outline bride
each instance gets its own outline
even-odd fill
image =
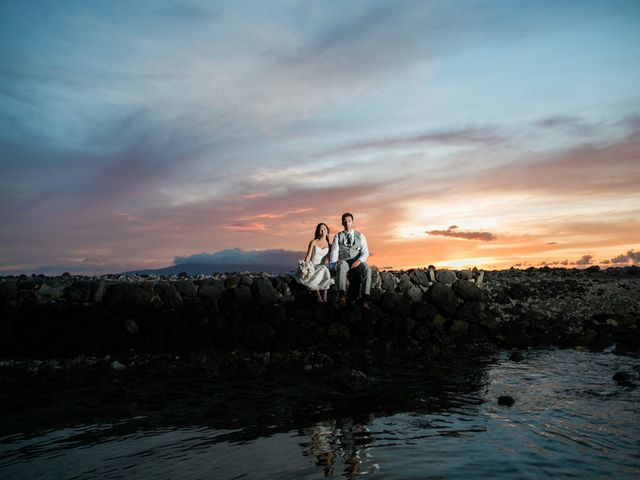
[[[328,262],[330,245],[329,242],[329,229],[327,225],[323,223],[319,223],[316,227],[314,237],[309,244],[307,253],[304,262],[300,262],[298,276],[298,281],[312,290],[316,292],[318,302],[327,302],[327,289],[334,283],[326,264]]]

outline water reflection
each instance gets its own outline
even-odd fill
[[[330,420],[319,422],[312,426],[304,429],[304,433],[309,437],[309,441],[301,443],[304,456],[311,456],[315,458],[315,465],[322,467],[324,477],[334,476],[336,464],[341,464],[344,478],[354,478],[361,474],[373,473],[378,466],[372,462],[373,456],[369,451],[373,442],[373,438],[366,424],[352,419],[345,419],[338,428],[336,420]]]
[[[200,393],[187,385],[194,379],[181,379],[182,397],[175,397],[162,409],[115,421],[108,416],[102,421],[0,436],[0,476],[4,478],[157,478],[324,478],[352,478],[373,473],[399,478],[447,477],[458,478],[570,476],[640,478],[640,456],[636,453],[640,424],[640,390],[617,386],[610,378],[617,370],[626,369],[638,377],[640,360],[568,351],[530,352],[525,361],[517,364],[507,360],[506,353],[495,359],[475,360],[436,370],[414,365],[412,369],[371,366],[366,374],[378,381],[371,389],[353,392],[332,390],[322,378],[292,379],[290,373],[274,379],[248,380],[240,386],[221,381]],[[145,400],[150,385],[137,392],[133,383],[126,386],[137,403]],[[495,399],[502,394],[510,394],[517,400],[512,408],[498,406]],[[48,409],[52,416],[75,413],[56,403]]]

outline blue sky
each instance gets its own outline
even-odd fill
[[[404,267],[434,263],[509,266],[515,263],[571,262],[590,254],[596,263],[638,248],[640,160],[638,154],[640,123],[640,3],[624,1],[484,2],[20,2],[4,1],[0,7],[0,165],[0,218],[2,222],[0,268],[4,271],[33,271],[44,268],[97,272],[167,265],[174,257],[233,248],[303,250],[317,222],[325,221],[336,231],[342,211],[355,211],[357,227],[368,233],[378,266]],[[492,241],[425,233],[446,231],[453,224],[462,232],[491,232]]]

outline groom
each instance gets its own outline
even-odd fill
[[[355,230],[354,221],[354,216],[350,213],[344,213],[342,216],[342,223],[344,230],[335,235],[331,247],[330,262],[333,264],[337,262],[336,268],[337,274],[336,286],[339,293],[339,305],[343,306],[347,304],[346,293],[346,283],[348,271],[353,271],[359,275],[361,281],[362,307],[368,309],[368,300],[370,292],[371,282],[371,269],[365,262],[369,256],[369,252],[366,238],[362,233]]]

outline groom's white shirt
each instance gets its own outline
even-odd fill
[[[345,230],[335,235],[332,243],[330,257],[330,268],[334,268],[338,260],[339,254],[339,237],[343,236],[343,240],[346,246],[346,239]],[[369,256],[369,251],[367,241],[365,236],[362,232],[358,232],[360,236],[361,240],[361,247],[359,256],[357,258],[362,262],[366,262]],[[350,233],[353,234],[355,230]],[[353,242],[353,239],[350,241]]]

